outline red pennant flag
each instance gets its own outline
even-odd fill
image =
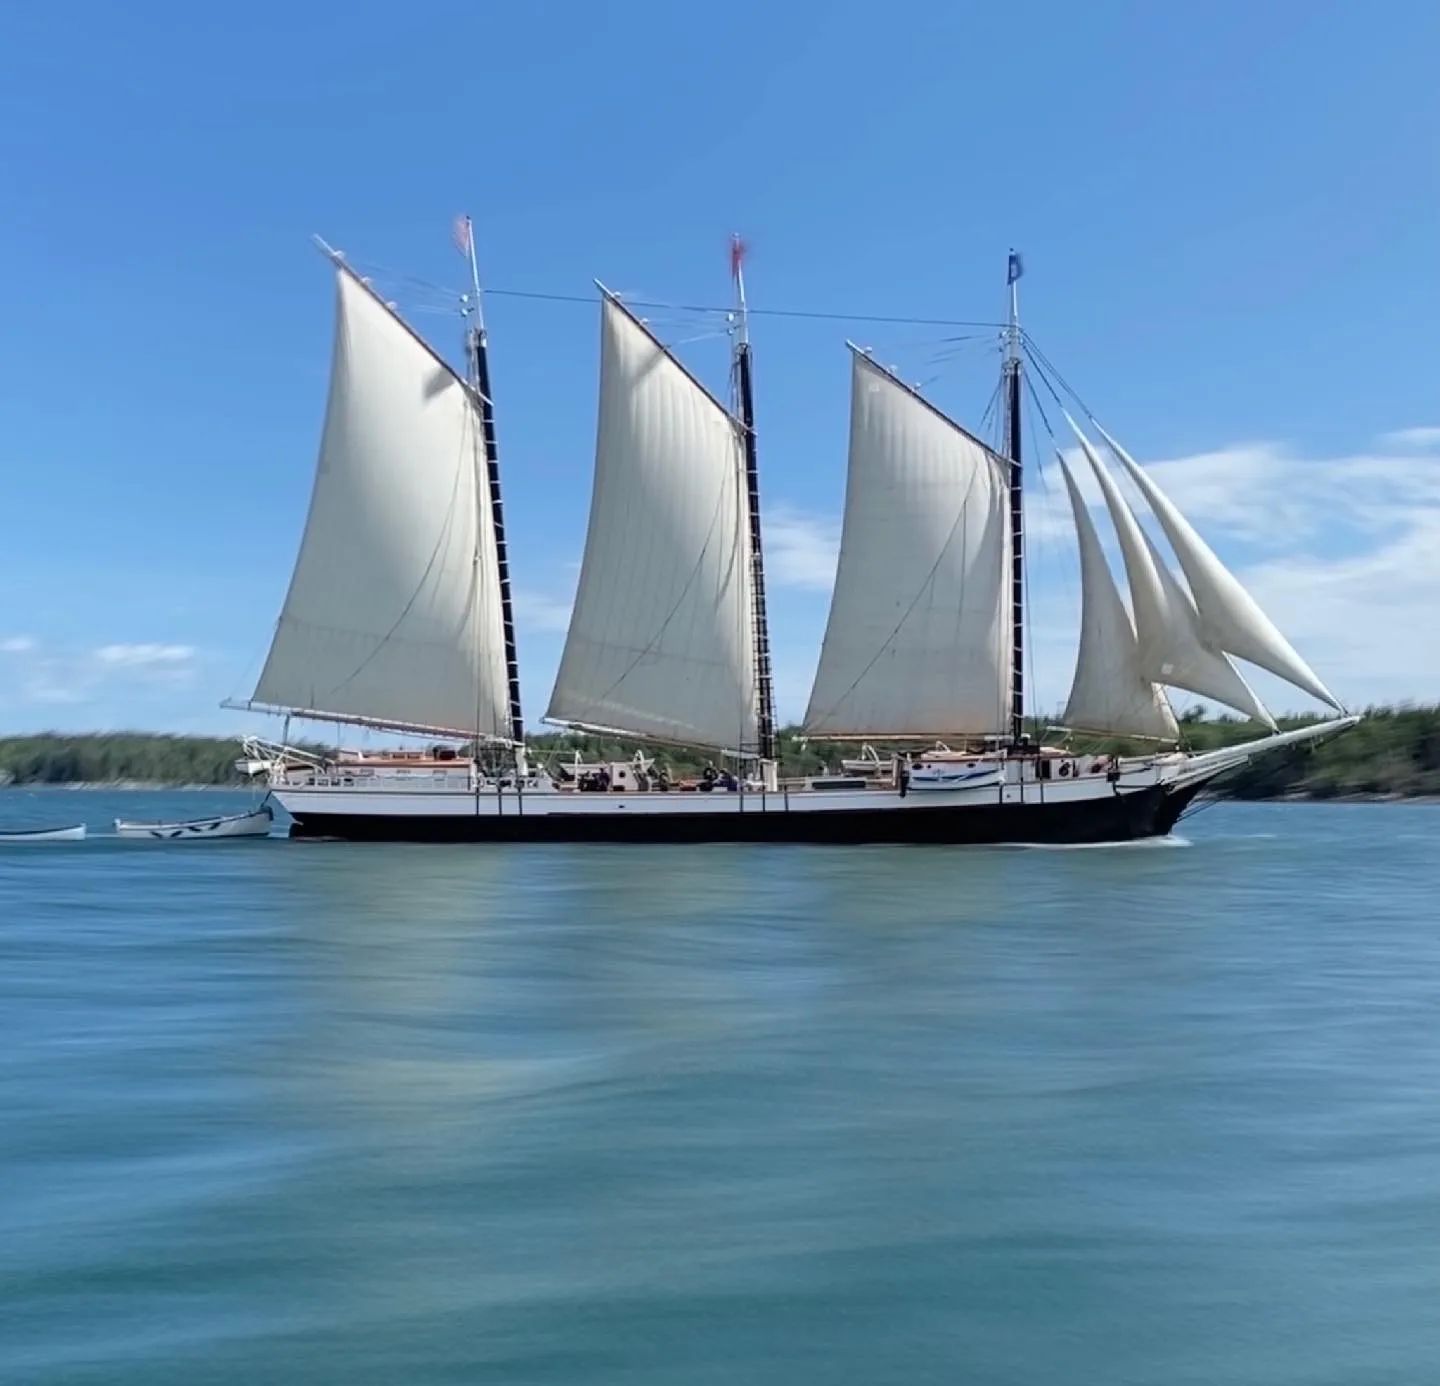
[[[731,277],[738,280],[748,247],[738,233],[732,233],[730,251]]]

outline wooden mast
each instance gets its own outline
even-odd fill
[[[1007,281],[1010,297],[1004,370],[1006,409],[1006,450],[1011,465],[1009,470],[1010,554],[1012,625],[1011,711],[1010,741],[1017,748],[1024,742],[1024,574],[1022,432],[1022,373],[1021,342],[1018,312],[1018,280],[1023,272],[1021,256],[1012,249],[1007,262]]]
[[[517,749],[517,758],[523,759],[524,732],[516,639],[496,435],[488,358],[488,337],[485,325],[472,222],[467,214],[456,221],[456,240],[470,266],[472,293],[465,299],[462,311],[467,320],[466,347],[471,380],[479,405],[501,608],[509,707],[510,736]]]
[[[756,440],[748,320],[743,273],[745,246],[738,233],[731,239],[731,270],[735,285],[737,304],[734,360],[745,463],[750,549],[754,658],[758,699],[757,718],[759,758],[763,761],[776,760],[776,734],[772,673],[765,591]]]

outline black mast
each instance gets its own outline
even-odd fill
[[[1006,406],[1006,449],[1010,463],[1009,493],[1011,534],[1010,566],[1011,570],[1012,642],[1011,698],[1011,744],[1019,747],[1024,737],[1024,578],[1022,431],[1022,371],[1017,282],[1023,271],[1021,256],[1012,249],[1009,253],[1007,271],[1010,300],[1004,371]]]
[[[507,675],[511,739],[518,747],[523,745],[524,732],[516,641],[497,444],[488,360],[488,338],[484,323],[472,225],[468,216],[457,227],[471,268],[473,297],[465,304],[466,317],[474,317],[466,336],[472,379],[479,403],[500,600]]]
[[[731,242],[731,267],[738,297],[737,342],[735,350],[735,366],[745,460],[750,544],[754,654],[759,706],[757,712],[759,755],[762,760],[774,761],[776,752],[776,738],[771,661],[768,633],[760,512],[757,451],[752,387],[751,358],[743,275],[744,244],[736,234]]]

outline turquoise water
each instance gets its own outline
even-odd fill
[[[1189,845],[1067,850],[358,847],[324,843],[87,844],[0,848],[0,1378],[7,1383],[797,1383],[1414,1383],[1435,1379],[1440,1333],[1440,806],[1220,806],[1181,825]],[[237,796],[0,792],[0,821],[59,822],[240,808]]]

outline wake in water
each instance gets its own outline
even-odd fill
[[[1148,850],[1178,848],[1188,848],[1194,845],[1192,840],[1175,834],[1166,836],[1124,841],[1064,844],[1018,842],[1001,845],[1007,848],[1043,851],[1062,852],[1097,850]]]

